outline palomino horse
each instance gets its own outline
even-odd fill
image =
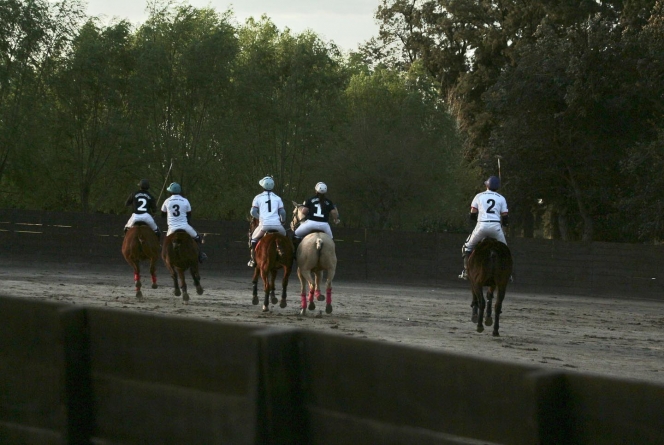
[[[136,289],[136,298],[142,298],[140,275],[140,261],[145,260],[150,260],[150,272],[152,280],[152,288],[157,289],[156,264],[159,257],[159,241],[157,236],[151,228],[143,223],[138,223],[127,231],[124,237],[122,248],[123,255],[128,264],[134,269],[134,277]]]
[[[293,258],[293,245],[291,240],[287,237],[282,235],[277,232],[267,232],[259,241],[255,249],[255,256],[256,266],[254,270],[252,281],[253,287],[253,295],[252,304],[257,305],[259,301],[257,293],[258,280],[259,274],[263,281],[265,294],[264,299],[264,303],[262,308],[263,312],[269,311],[269,303],[276,304],[278,301],[275,294],[275,280],[279,269],[283,269],[282,288],[280,307],[284,309],[287,305],[287,287],[292,268]],[[254,230],[258,224],[258,220],[253,218],[250,224],[249,235],[250,240]]]
[[[298,247],[296,254],[298,269],[298,276],[301,286],[301,307],[300,314],[304,315],[307,309],[315,311],[314,295],[318,301],[326,300],[326,313],[330,314],[332,310],[332,282],[335,275],[337,261],[334,242],[330,236],[321,232],[313,232],[304,237]],[[294,208],[291,226],[294,231],[304,218],[302,211],[303,206],[293,201]],[[321,296],[320,287],[323,271],[326,271],[326,297]],[[309,304],[307,308],[307,296],[305,292],[305,281],[309,286]]]
[[[176,230],[165,238],[162,250],[162,257],[170,273],[174,283],[174,295],[178,296],[182,295],[185,305],[189,300],[189,296],[185,279],[184,272],[189,268],[198,295],[203,294],[203,289],[200,283],[199,266],[198,257],[199,251],[198,246],[188,233],[182,230]],[[178,286],[178,277],[181,284]]]
[[[492,238],[486,238],[477,245],[468,259],[468,274],[473,296],[472,307],[472,321],[477,323],[477,331],[482,333],[484,329],[483,322],[484,312],[486,306],[486,325],[490,326],[494,323],[491,317],[493,293],[498,288],[498,297],[495,304],[495,322],[493,330],[493,336],[499,336],[499,317],[502,311],[502,304],[505,297],[506,288],[512,273],[513,262],[510,250],[507,245]],[[486,297],[488,304],[485,300],[483,292],[484,285],[489,287]]]

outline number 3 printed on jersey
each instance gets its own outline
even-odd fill
[[[174,204],[172,209],[173,211],[173,216],[177,217],[180,216],[180,206],[178,204]]]

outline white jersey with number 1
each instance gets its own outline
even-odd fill
[[[262,226],[281,226],[281,221],[279,215],[279,209],[284,207],[282,200],[279,196],[271,192],[265,191],[255,197],[252,203],[252,207],[259,209],[259,218]]]

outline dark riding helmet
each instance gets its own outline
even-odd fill
[[[149,183],[148,179],[141,179],[138,184],[139,187],[143,190],[148,190],[150,186]]]
[[[179,194],[182,192],[182,188],[181,187],[178,183],[174,182],[168,186],[167,191],[173,194]]]
[[[494,176],[490,176],[484,183],[488,188],[490,190],[495,191],[499,189],[501,184],[500,185],[500,180],[498,177]]]

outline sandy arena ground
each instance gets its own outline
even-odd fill
[[[664,384],[664,301],[550,295],[507,292],[501,317],[500,338],[491,337],[492,327],[479,334],[471,321],[470,292],[456,289],[378,285],[344,282],[340,276],[333,286],[333,314],[324,313],[324,302],[317,302],[317,309],[303,317],[299,315],[299,282],[294,271],[290,281],[287,307],[271,306],[270,312],[263,313],[260,306],[251,305],[251,269],[243,276],[227,276],[214,269],[214,265],[203,264],[201,271],[204,295],[196,295],[191,278],[187,277],[191,298],[187,305],[173,295],[170,278],[161,263],[158,270],[159,288],[154,290],[144,284],[142,301],[135,297],[132,270],[126,265],[101,266],[78,263],[39,263],[6,259],[0,260],[0,276],[3,294],[11,296],[205,319],[209,320],[286,326],[321,330],[328,333],[404,344],[436,350],[476,355],[488,358],[577,372],[585,372]],[[143,275],[143,281],[149,283],[149,275]],[[262,293],[259,285],[259,295],[262,305]],[[281,287],[279,278],[277,296]]]

